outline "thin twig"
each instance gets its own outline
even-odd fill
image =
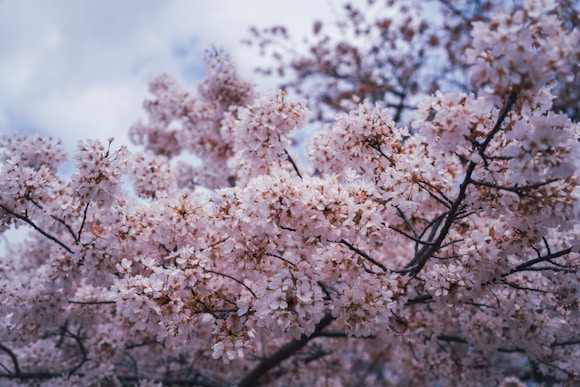
[[[507,273],[502,274],[501,277],[504,278],[512,274],[526,270],[532,266],[538,263],[548,261],[552,259],[567,255],[571,252],[572,247],[565,249],[558,252],[554,253],[541,257],[530,260],[519,265],[514,268]]]
[[[10,358],[11,358],[13,364],[14,370],[14,375],[20,375],[21,373],[19,366],[18,360],[16,356],[12,350],[2,344],[0,344],[0,349],[7,353]]]
[[[80,333],[82,328],[82,325],[78,330],[76,334],[74,334],[71,332],[67,330],[69,337],[73,338],[76,342],[78,346],[82,356],[81,360],[79,362],[68,374],[70,376],[74,374],[77,371],[88,361],[88,357],[87,352],[81,339]]]
[[[71,254],[74,254],[73,250],[72,250],[66,245],[54,236],[44,231],[31,220],[26,216],[18,214],[11,210],[7,207],[0,203],[0,208],[7,212],[11,215],[33,227],[33,228],[47,238],[56,243],[64,249]]]
[[[89,205],[91,203],[87,203],[84,210],[82,222],[77,234],[77,242],[79,242],[80,244],[81,236],[82,232],[86,222]]]
[[[452,201],[443,193],[441,189],[428,182],[422,181],[420,181],[416,183],[423,189],[432,197],[447,208],[450,208],[452,204]],[[436,195],[428,189],[425,187],[428,187],[433,189],[442,197],[440,197]]]
[[[234,277],[227,274],[222,273],[218,272],[208,269],[203,269],[206,271],[214,274],[223,276],[232,280],[243,286],[245,288],[252,294],[254,298],[257,298],[256,294],[252,291],[252,289],[242,282]]]
[[[72,304],[89,305],[97,305],[114,304],[117,302],[115,301],[84,301],[68,300],[68,303]]]
[[[269,256],[280,259],[282,261],[287,263],[293,267],[295,267],[295,264],[290,261],[286,259],[281,256],[271,253],[266,253],[263,255]]]
[[[387,269],[386,266],[385,266],[368,255],[368,254],[354,246],[344,239],[342,239],[338,242],[346,246],[352,251],[359,255],[376,266],[380,268],[385,272],[389,272],[392,270]]]
[[[422,240],[406,233],[403,231],[397,228],[392,226],[388,226],[388,228],[402,235],[411,240],[412,240],[418,244],[424,245],[425,244],[429,245],[433,244],[433,243],[425,241]]]
[[[316,326],[314,332],[309,336],[303,335],[300,339],[292,341],[283,346],[276,352],[263,360],[239,382],[238,386],[242,387],[257,386],[260,378],[270,370],[278,366],[283,361],[290,357],[307,345],[310,340],[320,335],[324,328],[330,324],[333,320],[332,314],[326,314]]]
[[[284,151],[287,157],[291,164],[292,164],[293,168],[299,177],[301,180],[302,178],[302,176],[297,166],[297,165],[289,153],[285,148]]]
[[[521,186],[505,186],[497,184],[475,180],[471,179],[471,183],[478,186],[482,186],[499,190],[512,192],[517,194],[518,196],[527,197],[535,197],[524,193],[524,191],[536,189],[541,187],[558,181],[558,179],[550,179],[546,181],[538,183]]]
[[[370,144],[368,145],[375,150],[382,156],[390,162],[392,166],[396,166],[395,162],[387,155],[382,151],[378,145],[374,145]]]

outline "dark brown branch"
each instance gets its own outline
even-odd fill
[[[349,249],[365,259],[385,272],[391,272],[391,270],[387,269],[386,266],[385,266],[368,255],[368,254],[361,250],[357,248],[344,239],[343,239],[338,242],[348,247]]]
[[[254,298],[257,298],[256,294],[253,292],[251,288],[250,288],[242,282],[234,277],[227,274],[222,273],[207,269],[203,269],[206,271],[214,274],[223,276],[232,280],[243,286],[245,288],[252,294]]]
[[[54,215],[50,215],[51,218],[65,227],[74,240],[75,240],[78,244],[79,240],[72,229],[72,227],[61,218],[58,217]],[[25,197],[29,201],[34,205],[41,210],[44,210],[44,207],[42,205],[32,198],[27,194]]]
[[[452,201],[437,187],[430,183],[421,181],[416,184],[418,184],[420,188],[424,189],[430,196],[443,205],[448,208],[450,208],[452,204]],[[426,188],[428,187],[436,191],[441,197],[435,195],[430,189]]]
[[[403,231],[397,228],[392,226],[388,226],[388,228],[398,233],[415,242],[418,244],[423,245],[428,245],[433,244],[433,243],[425,241],[422,240],[406,233]]]
[[[530,291],[544,293],[550,293],[550,292],[543,290],[534,288],[526,287],[520,285],[506,280],[497,280],[499,281],[495,281],[495,283],[502,284],[506,285],[517,290]]]
[[[297,165],[289,153],[285,148],[284,151],[293,168],[299,177],[301,180],[302,178],[302,176],[297,166]]]
[[[550,179],[543,182],[521,186],[505,186],[492,183],[474,180],[471,180],[471,183],[478,186],[482,186],[499,190],[507,191],[516,193],[520,196],[529,197],[533,197],[532,195],[528,195],[524,193],[524,191],[536,189],[541,187],[552,183],[558,181],[558,179]]]
[[[572,247],[565,249],[555,253],[549,254],[545,256],[536,258],[521,264],[517,266],[513,269],[508,272],[501,275],[502,279],[514,273],[524,271],[528,269],[532,266],[538,263],[549,261],[552,259],[564,256],[571,252]]]
[[[125,348],[127,350],[128,350],[145,346],[151,345],[155,345],[160,344],[156,341],[152,340],[153,341],[147,341],[142,343],[134,344],[127,344]]]
[[[580,339],[571,339],[571,340],[560,342],[556,342],[552,344],[551,343],[551,347],[557,347],[575,345],[579,345],[580,343]]]
[[[501,129],[503,123],[508,114],[511,109],[517,98],[517,93],[514,92],[509,95],[505,105],[500,112],[497,120],[492,130],[486,137],[486,138],[479,148],[479,153],[483,160],[486,160],[485,150],[493,138]]]
[[[421,233],[420,236],[421,239],[426,234],[427,230],[431,229],[431,231],[428,237],[427,242],[431,242],[435,239],[436,233],[442,221],[447,214],[447,212],[445,212],[435,218],[431,221],[429,223]]]
[[[37,231],[50,240],[54,242],[71,254],[75,254],[69,247],[54,236],[44,231],[31,220],[26,216],[18,214],[11,210],[7,207],[0,203],[0,208],[7,212],[11,215],[20,220],[30,225]]]
[[[265,359],[243,378],[238,385],[240,387],[247,387],[259,385],[259,379],[270,370],[278,366],[283,361],[290,357],[307,345],[309,341],[316,337],[318,337],[325,327],[329,325],[333,321],[333,317],[327,313],[317,325],[312,335],[310,336],[303,335],[300,339],[292,341],[283,346],[276,352]]]
[[[10,358],[11,358],[13,365],[14,371],[14,375],[20,375],[21,373],[19,366],[18,360],[16,356],[13,352],[12,350],[2,344],[0,344],[0,349],[7,353]]]
[[[395,206],[399,216],[405,223],[413,233],[413,234],[416,238],[419,235],[414,227],[403,212],[398,206]]]
[[[457,336],[451,335],[442,334],[442,335],[437,336],[437,339],[442,341],[459,343],[466,344],[468,343],[466,339]]]
[[[82,367],[88,360],[88,355],[81,338],[80,334],[82,327],[79,327],[79,328],[76,334],[71,333],[73,332],[67,331],[69,336],[70,337],[74,339],[78,346],[81,353],[81,358],[79,362],[68,374],[70,376],[72,375]]]
[[[387,155],[382,151],[378,145],[373,145],[369,144],[369,146],[375,150],[382,156],[390,162],[392,166],[396,166],[395,162]]]
[[[97,305],[114,304],[117,302],[113,301],[84,301],[68,300],[68,303],[72,304],[89,305]]]
[[[325,330],[318,335],[318,337],[340,338],[362,339],[375,339],[376,337],[375,335],[363,336],[355,336],[349,335],[345,332],[341,331]]]
[[[200,380],[201,375],[197,373],[191,378],[183,379],[161,378],[156,378],[152,380],[155,383],[160,383],[164,386],[184,386],[188,387],[192,386],[207,387],[214,387],[225,384],[217,381],[213,381],[209,379],[203,378],[208,380],[207,382]],[[123,386],[130,385],[137,385],[144,380],[138,376],[118,376],[117,378],[124,383],[122,384]]]
[[[78,231],[76,239],[78,243],[80,243],[81,237],[82,232],[84,228],[86,222],[89,205],[91,203],[87,203],[86,205],[83,213],[83,217],[81,225]]]
[[[549,266],[544,266],[540,267],[530,267],[525,270],[528,271],[538,271],[538,272],[543,271],[564,272],[571,273],[575,273],[578,271],[575,269],[558,267],[558,266],[551,267]]]
[[[281,256],[271,253],[265,253],[264,255],[280,259],[282,261],[292,266],[293,267],[295,267],[295,264]]]
[[[463,242],[464,240],[462,237],[461,239],[457,239],[453,240],[441,245],[441,249],[442,248],[458,243]],[[456,258],[460,257],[457,255],[453,255],[455,256],[445,257],[448,258]]]
[[[420,304],[430,302],[433,300],[433,296],[429,294],[424,294],[426,295],[420,295],[408,300],[405,305],[406,306],[408,306],[416,304]]]
[[[548,242],[545,236],[543,236],[542,239],[546,248],[547,253],[550,254],[551,254],[551,250]]]
[[[0,378],[13,379],[31,380],[42,379],[46,379],[62,377],[62,374],[46,372],[30,373],[21,373],[15,374],[0,374]]]
[[[451,227],[456,220],[457,215],[467,194],[467,188],[472,182],[471,177],[477,165],[475,161],[470,161],[467,168],[463,182],[460,185],[460,189],[456,198],[448,212],[443,226],[435,242],[431,245],[424,245],[417,255],[409,263],[404,270],[415,276],[421,271],[431,256],[438,250],[450,231]],[[494,126],[487,136],[483,143],[479,147],[479,154],[485,162],[485,150],[493,138],[501,129],[504,121],[516,100],[518,94],[512,93],[508,98],[507,102],[500,112]]]

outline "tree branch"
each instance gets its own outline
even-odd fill
[[[472,182],[471,177],[477,165],[476,161],[470,161],[467,168],[463,182],[461,183],[459,192],[446,217],[445,222],[435,242],[431,245],[425,245],[404,269],[408,273],[415,277],[423,268],[428,260],[440,247],[450,230],[460,209],[461,205],[467,194],[467,188]],[[485,162],[485,150],[493,138],[501,129],[504,121],[516,100],[518,94],[512,93],[508,98],[505,105],[500,112],[494,126],[487,136],[483,143],[479,147],[479,154]]]
[[[276,367],[283,361],[293,355],[298,351],[305,347],[308,342],[314,338],[320,335],[324,328],[330,324],[333,320],[332,314],[326,314],[316,326],[314,333],[310,336],[303,335],[299,340],[294,340],[281,347],[279,350],[264,360],[259,364],[248,374],[242,379],[238,385],[240,387],[247,387],[259,385],[259,379],[270,370]]]
[[[387,269],[387,267],[380,263],[363,251],[357,248],[350,243],[344,239],[343,239],[338,242],[346,246],[352,251],[359,255],[376,266],[380,268],[385,272],[391,272],[391,270]]]
[[[82,222],[77,234],[77,242],[80,243],[81,237],[82,232],[86,222],[89,205],[91,203],[87,203],[84,210]]]
[[[11,359],[13,364],[14,370],[14,375],[19,375],[21,374],[18,361],[16,355],[7,347],[1,344],[0,345],[0,349],[7,353],[8,355]]]
[[[112,304],[116,304],[116,301],[84,301],[68,300],[68,303],[72,304],[87,305],[99,305]]]
[[[253,292],[251,288],[250,288],[245,284],[241,281],[232,276],[229,275],[224,273],[218,272],[208,269],[203,269],[206,271],[214,274],[223,276],[232,280],[243,286],[245,288],[251,293],[254,298],[257,298],[256,294]]]
[[[88,355],[83,343],[80,333],[82,328],[82,325],[78,330],[76,334],[74,334],[68,330],[66,332],[69,336],[70,337],[74,339],[78,346],[81,354],[81,358],[79,362],[68,374],[69,377],[73,375],[77,371],[88,361]]]
[[[54,236],[44,231],[31,220],[26,216],[21,215],[16,213],[7,207],[0,203],[0,208],[7,212],[11,215],[33,227],[33,228],[47,238],[56,243],[64,249],[71,254],[74,254],[73,250],[72,250],[66,245]]]
[[[507,273],[502,274],[501,277],[504,278],[512,274],[526,270],[535,264],[543,262],[566,255],[570,253],[572,249],[572,247],[565,249],[545,256],[539,257],[523,263],[517,266],[511,270]]]
[[[541,187],[552,183],[558,181],[558,179],[550,179],[546,181],[538,183],[521,186],[504,186],[492,183],[474,180],[472,178],[471,183],[478,186],[482,186],[515,193],[519,196],[528,197],[534,197],[525,193],[524,191],[536,189]]]
[[[302,176],[299,170],[297,165],[289,153],[285,148],[284,151],[287,157],[291,164],[292,164],[293,168],[301,180],[302,180]]]

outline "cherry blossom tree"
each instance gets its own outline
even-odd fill
[[[363,102],[342,107],[330,126],[315,133],[304,146],[308,162],[303,164],[291,151],[293,133],[310,121],[307,104],[281,89],[258,95],[251,84],[239,78],[229,56],[213,48],[206,54],[207,76],[192,94],[165,74],[150,82],[152,98],[144,103],[148,119],[131,127],[131,139],[144,150],[132,153],[112,140],[104,144],[94,139],[80,142],[74,156],[74,173],[68,179],[57,172],[67,158],[60,141],[33,135],[3,136],[0,141],[0,232],[19,227],[31,230],[27,242],[11,246],[1,258],[0,379],[3,385],[400,385],[483,385],[524,386],[523,382],[579,384],[580,340],[580,221],[580,126],[558,95],[575,83],[580,55],[580,34],[569,18],[561,18],[562,3],[546,0],[530,0],[472,21],[471,38],[455,39],[452,61],[471,65],[460,90],[435,91],[417,81],[416,97],[421,99],[407,127],[401,125],[403,110],[392,109],[379,88],[377,99],[355,92]],[[392,82],[389,68],[368,69]],[[175,157],[186,152],[199,159],[189,163]]]
[[[504,7],[521,7],[521,1],[508,2],[493,0],[434,0],[428,1],[362,0],[348,3],[335,9],[336,19],[333,23],[317,21],[312,25],[312,35],[298,42],[284,26],[278,25],[266,28],[252,28],[250,37],[244,43],[258,48],[261,55],[269,58],[266,64],[256,69],[259,74],[285,78],[281,86],[308,99],[312,111],[311,120],[332,122],[336,113],[352,111],[354,101],[382,102],[397,124],[408,125],[412,119],[412,113],[423,95],[438,91],[473,91],[469,80],[471,63],[463,52],[472,45],[471,28],[473,22],[490,21],[492,16]],[[554,103],[555,111],[564,111],[576,121],[580,118],[580,111],[576,102],[579,96],[575,77],[559,78],[559,89],[554,91],[558,98]],[[559,0],[550,12],[557,15],[564,28],[571,29],[580,27],[578,3],[572,0]],[[538,3],[538,9],[544,8],[543,3]]]

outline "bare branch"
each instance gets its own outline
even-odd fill
[[[513,269],[508,272],[501,275],[502,279],[514,273],[524,271],[528,269],[532,266],[538,263],[549,261],[552,259],[564,256],[571,252],[572,247],[565,249],[545,256],[539,257],[523,263],[517,266]]]
[[[412,240],[418,244],[425,245],[429,245],[433,244],[433,243],[425,241],[422,240],[406,233],[403,231],[397,228],[392,226],[388,226],[388,228],[402,235],[411,240]]]
[[[254,298],[257,298],[256,294],[253,292],[251,288],[250,288],[242,282],[234,277],[224,273],[218,272],[208,269],[203,269],[206,271],[214,274],[223,276],[232,280],[243,286],[245,288],[252,294]]]
[[[291,164],[292,164],[293,168],[299,177],[301,180],[302,178],[302,176],[297,166],[297,165],[289,153],[285,148],[284,151],[287,157]]]
[[[66,334],[67,332],[69,337],[73,338],[77,344],[81,353],[81,358],[79,362],[68,374],[69,376],[74,375],[76,371],[77,371],[88,361],[88,357],[87,352],[82,341],[80,334],[82,327],[81,325],[78,330],[76,334],[73,333],[68,330],[67,329]]]
[[[82,222],[77,234],[76,240],[80,243],[81,237],[82,232],[84,228],[86,222],[89,205],[91,203],[87,203],[84,210]]]
[[[369,144],[369,146],[375,150],[382,156],[391,163],[392,166],[396,166],[395,162],[387,155],[381,150],[379,145],[377,145]]]
[[[284,262],[285,262],[293,267],[295,267],[295,264],[291,262],[283,257],[275,254],[270,253],[266,253],[263,255],[269,256],[280,259],[281,260]]]
[[[423,189],[432,197],[447,208],[450,208],[453,202],[442,192],[442,190],[432,184],[428,182],[423,181],[419,181],[417,184]],[[440,196],[435,195],[428,187],[436,191]]]
[[[7,353],[10,358],[11,358],[13,365],[14,371],[14,375],[20,375],[21,373],[19,366],[18,360],[14,352],[7,347],[0,343],[0,349]]]
[[[374,265],[379,267],[380,268],[385,272],[391,272],[391,270],[387,269],[386,266],[385,266],[368,255],[368,254],[361,250],[357,248],[344,239],[338,242],[346,246],[352,251],[359,255]]]
[[[325,327],[329,325],[333,320],[333,318],[330,314],[326,314],[323,318],[317,325],[312,335],[310,336],[303,335],[300,339],[292,341],[283,346],[276,352],[265,359],[259,364],[239,382],[238,386],[243,387],[256,386],[260,378],[270,370],[278,366],[281,362],[290,357],[307,345],[309,341],[316,337],[318,337]]]
[[[478,186],[483,186],[500,190],[512,192],[516,193],[520,196],[529,197],[533,197],[533,195],[527,194],[526,195],[525,191],[536,189],[541,187],[558,181],[560,179],[550,179],[543,182],[521,186],[505,186],[492,183],[479,181],[475,180],[471,180],[471,183]]]
[[[26,216],[21,215],[16,213],[7,207],[0,203],[0,208],[7,212],[11,215],[24,222],[28,224],[48,239],[54,242],[71,254],[74,254],[73,250],[72,250],[64,243],[54,236],[46,232],[38,226],[30,219]]]
[[[114,301],[84,301],[68,300],[68,303],[72,304],[87,305],[99,305],[112,304],[116,304],[116,302]]]

